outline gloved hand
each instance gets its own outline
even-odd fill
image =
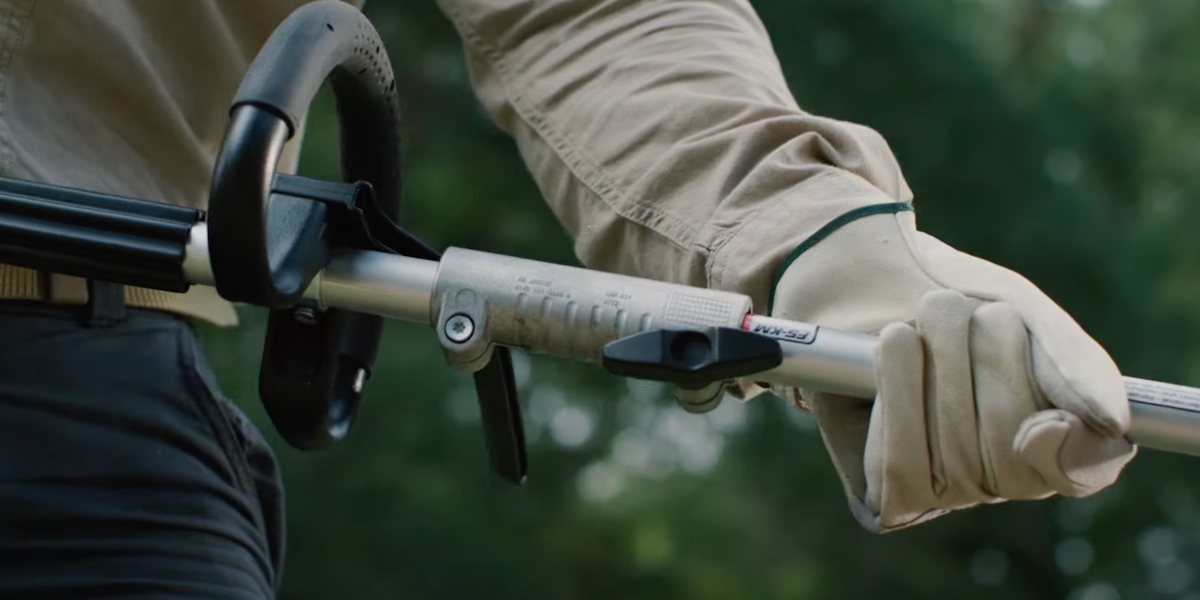
[[[914,214],[906,203],[861,208],[828,225],[801,247],[782,271],[772,293],[772,316],[854,331],[881,334],[877,355],[877,397],[871,402],[807,391],[775,390],[813,411],[856,518],[870,531],[885,532],[918,524],[955,510],[1011,500],[1090,495],[1113,483],[1137,450],[1125,437],[1131,421],[1121,374],[1106,352],[1064,311],[1026,279],[1009,270],[958,251],[916,229]]]

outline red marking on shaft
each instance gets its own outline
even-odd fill
[[[753,313],[747,313],[742,320],[741,329],[748,331],[751,329],[751,324],[754,317]]]

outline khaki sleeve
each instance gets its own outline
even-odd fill
[[[476,94],[500,127],[513,136],[543,195],[575,240],[577,256],[590,268],[750,294],[757,309],[763,310],[774,272],[789,252],[828,221],[856,206],[910,200],[911,194],[892,153],[880,135],[866,127],[807,114],[799,108],[786,84],[765,29],[747,0],[437,0],[462,37]]]

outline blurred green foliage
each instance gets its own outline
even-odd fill
[[[702,418],[678,411],[660,386],[611,378],[597,368],[538,357],[517,357],[531,449],[531,482],[519,489],[504,484],[487,469],[470,382],[447,368],[427,327],[392,322],[354,434],[338,448],[310,455],[289,449],[273,432],[255,398],[264,320],[260,311],[247,310],[241,329],[204,332],[226,391],[239,398],[278,448],[288,485],[290,540],[284,599],[465,598],[578,599],[1033,598],[1085,600],[1200,598],[1200,484],[1190,480],[1200,461],[1144,450],[1117,486],[1091,499],[1008,504],[969,511],[883,538],[863,533],[850,517],[818,435],[807,417],[777,402],[728,403]],[[1127,374],[1199,385],[1200,239],[1193,231],[1200,214],[1200,36],[1200,0],[756,0],[798,101],[810,112],[871,125],[889,139],[915,192],[921,227],[955,246],[1023,272],[1069,310],[1113,355]],[[455,31],[430,1],[370,0],[366,8],[393,57],[406,115],[404,225],[438,248],[453,245],[574,264],[571,242],[544,204],[509,138],[495,128],[473,98]],[[336,129],[327,97],[312,112],[301,168],[307,175],[337,178]]]

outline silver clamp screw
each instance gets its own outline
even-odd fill
[[[475,327],[474,323],[466,314],[457,314],[450,317],[446,322],[444,326],[444,331],[447,338],[453,342],[458,343],[463,343],[467,341],[472,337]]]

